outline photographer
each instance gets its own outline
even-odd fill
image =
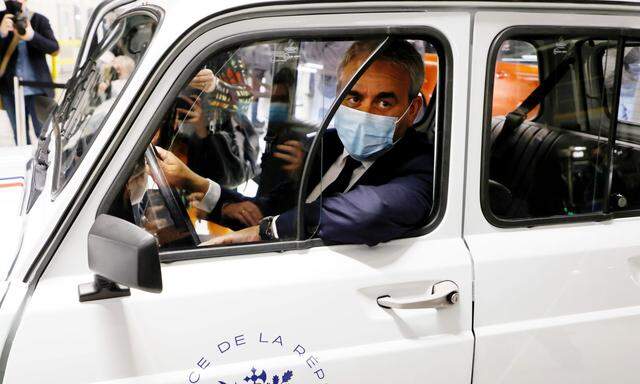
[[[54,54],[58,51],[59,46],[51,27],[48,18],[38,13],[31,13],[26,6],[27,0],[5,1],[6,10],[0,13],[0,94],[3,106],[7,112],[13,128],[14,140],[17,144],[16,120],[13,81],[15,75],[26,81],[32,81],[48,83],[52,82],[50,71],[46,60],[46,54]],[[31,117],[36,136],[39,136],[42,124],[38,117],[36,109],[38,105],[46,104],[55,95],[52,88],[28,87],[24,87],[26,120]],[[27,144],[31,143],[27,132]]]

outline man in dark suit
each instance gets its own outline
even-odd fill
[[[424,79],[423,60],[413,46],[404,40],[395,40],[387,45],[348,93],[334,117],[335,129],[328,130],[323,137],[323,150],[314,161],[316,172],[310,176],[304,212],[307,236],[317,235],[324,240],[336,243],[361,243],[372,245],[399,237],[424,224],[432,207],[433,151],[424,134],[410,128],[422,105],[419,91]],[[204,195],[201,204],[202,209],[209,212],[208,218],[217,221],[223,216],[223,210],[235,205],[241,208],[238,218],[250,227],[216,238],[204,244],[224,244],[296,238],[296,188],[285,184],[267,196],[249,199],[229,190],[222,189],[215,183],[199,176],[190,170],[168,151],[159,150],[161,166],[170,183]],[[344,86],[377,45],[373,42],[357,42],[347,51],[339,69],[339,88]]]
[[[6,1],[7,10],[0,13],[0,61],[5,62],[4,67],[0,66],[0,94],[3,105],[9,116],[13,128],[14,138],[17,145],[17,138],[13,79],[16,75],[26,81],[33,81],[51,83],[52,79],[46,59],[46,54],[54,54],[60,49],[51,27],[48,18],[38,13],[30,13],[25,5],[26,0]],[[39,136],[42,124],[36,113],[36,107],[39,96],[54,97],[53,88],[24,87],[26,117],[27,121],[31,117],[36,136]],[[19,33],[16,23],[16,14],[22,14],[26,19],[26,28],[23,35]],[[27,143],[31,142],[27,133]]]

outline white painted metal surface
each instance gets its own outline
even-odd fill
[[[636,356],[640,346],[640,290],[637,261],[640,257],[640,220],[636,218],[578,224],[566,224],[533,228],[501,229],[490,226],[481,212],[479,195],[483,102],[489,46],[499,32],[512,25],[542,25],[638,28],[640,15],[615,16],[575,14],[525,13],[480,12],[476,16],[474,33],[469,136],[469,152],[466,187],[465,238],[473,255],[475,276],[474,288],[475,296],[474,328],[476,339],[474,383],[638,383]]]
[[[11,246],[20,252],[11,273],[0,287],[0,346],[11,349],[4,383],[54,382],[165,383],[210,382],[214,378],[240,377],[252,363],[268,370],[294,366],[307,383],[315,382],[320,368],[328,383],[401,382],[470,383],[472,356],[471,311],[473,299],[476,343],[473,383],[636,383],[634,358],[640,346],[640,243],[638,219],[511,230],[497,229],[488,224],[481,213],[479,201],[482,112],[488,45],[503,28],[517,24],[637,27],[640,23],[627,6],[609,5],[436,2],[432,3],[403,2],[402,7],[420,12],[300,17],[289,23],[248,20],[220,27],[192,44],[191,55],[177,58],[109,164],[31,296],[24,279],[34,259],[41,252],[87,177],[150,73],[180,36],[206,16],[250,3],[243,1],[185,3],[166,0],[157,3],[167,11],[162,26],[117,105],[69,184],[54,201],[51,197],[51,174],[44,191],[28,215],[2,224],[2,254],[24,222],[24,240]],[[165,291],[158,295],[133,290],[131,297],[79,304],[76,285],[92,280],[87,264],[87,233],[94,220],[97,207],[178,71],[207,43],[225,36],[260,29],[352,25],[430,25],[442,32],[451,44],[454,64],[451,145],[446,215],[436,229],[424,237],[404,239],[370,248],[361,246],[319,247],[310,250],[219,258],[162,265]],[[461,287],[459,304],[451,308],[392,311],[379,308],[375,301],[379,295],[414,296],[436,281],[452,279]],[[484,11],[476,15],[473,35],[470,30],[472,7],[503,9],[507,12]],[[508,12],[543,7],[555,10],[545,13]],[[474,257],[473,274],[470,256],[461,236],[464,227],[464,238]],[[357,3],[362,10],[385,3]],[[437,13],[454,5],[457,13]],[[573,6],[591,13],[570,10]],[[612,15],[625,10],[626,16]]]

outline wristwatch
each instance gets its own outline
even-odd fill
[[[274,217],[272,216],[267,216],[260,220],[259,225],[259,236],[261,240],[266,241],[274,240],[275,238],[272,228]]]

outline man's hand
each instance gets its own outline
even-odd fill
[[[217,83],[217,80],[213,72],[209,69],[201,69],[192,80],[189,85],[194,88],[199,89],[207,93],[209,93],[214,90]]]
[[[234,219],[241,222],[247,226],[256,226],[263,217],[263,215],[257,205],[252,202],[248,201],[227,204],[223,206],[222,211],[222,216]]]
[[[199,246],[221,245],[228,244],[238,244],[254,242],[260,241],[259,230],[259,226],[254,226],[238,231],[234,232],[221,236],[216,237],[206,242],[200,244]]]
[[[13,16],[7,12],[0,23],[0,36],[3,38],[7,37],[9,33],[14,31],[14,29]]]
[[[208,189],[209,185],[208,181],[204,178],[198,175],[189,168],[171,152],[160,147],[156,147],[159,157],[158,162],[169,184],[172,186],[185,189],[191,192],[195,192],[206,193]]]
[[[289,140],[276,146],[277,151],[274,152],[273,156],[282,160],[287,163],[281,168],[285,171],[292,174],[298,171],[302,166],[304,162],[304,151],[303,146],[301,142],[296,140]]]

